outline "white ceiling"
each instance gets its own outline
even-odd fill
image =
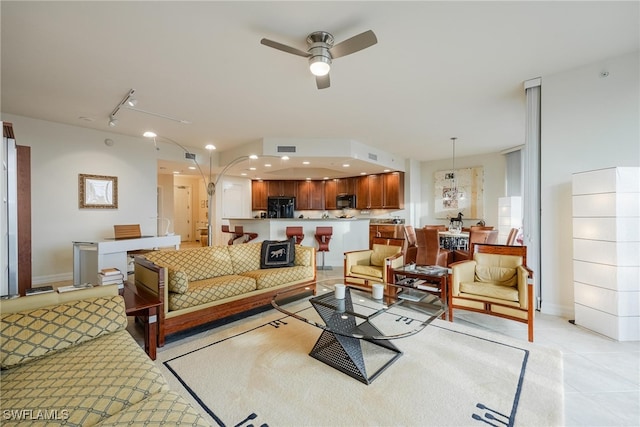
[[[640,49],[638,1],[540,2],[389,2],[232,2],[140,1],[116,2],[0,1],[2,25],[2,112],[136,136],[149,128],[186,146],[201,147],[212,142],[221,151],[266,138],[329,138],[354,140],[399,157],[427,161],[451,157],[451,136],[458,137],[457,156],[468,156],[500,151],[524,143],[524,81],[602,60],[627,53]],[[378,44],[352,55],[336,59],[331,69],[331,88],[318,91],[305,59],[260,45],[260,39],[265,37],[306,51],[305,37],[311,32],[322,29],[333,34],[337,43],[371,28],[377,34]],[[118,112],[118,127],[108,128],[109,114],[132,87],[136,89],[137,108],[189,121],[188,125],[126,109]],[[313,165],[320,169],[340,169],[325,159]]]

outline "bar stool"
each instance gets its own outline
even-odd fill
[[[317,268],[320,270],[332,270],[332,266],[325,266],[325,252],[329,251],[329,243],[332,236],[333,228],[325,226],[323,227],[316,227],[315,238],[318,244],[318,251],[322,253],[322,266]]]
[[[235,240],[243,236],[244,232],[243,231],[243,227],[241,226],[236,226],[234,230],[235,231],[231,231],[228,225],[222,225],[221,228],[222,232],[232,234],[232,235],[228,242],[228,245],[233,245]]]
[[[286,235],[287,239],[294,238],[294,243],[297,244],[301,244],[301,243],[304,238],[304,236],[303,227],[299,226],[289,226],[287,227],[286,228]]]

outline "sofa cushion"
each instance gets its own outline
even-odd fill
[[[370,262],[372,266],[376,266],[380,267],[384,265],[385,258],[392,256],[400,252],[402,248],[399,246],[386,245],[378,244],[373,244],[373,250]]]
[[[256,290],[256,281],[249,277],[234,275],[225,276],[190,282],[189,287],[189,291],[183,294],[169,293],[168,307],[170,311],[184,309],[235,296],[240,295]]]
[[[187,273],[184,271],[178,270],[174,267],[167,267],[168,275],[168,290],[171,292],[184,294],[188,291],[189,279]]]
[[[297,245],[295,252],[295,256],[294,265],[299,266],[311,266],[314,259],[313,255],[316,248],[299,245]]]
[[[211,426],[199,413],[176,392],[172,391],[165,391],[153,395],[123,410],[96,425],[101,427],[114,426],[130,426],[134,425],[155,426],[174,425],[179,426]]]
[[[350,271],[352,275],[361,276],[373,277],[375,278],[382,279],[383,275],[383,271],[381,267],[365,265],[352,265]]]
[[[0,318],[0,368],[5,369],[59,351],[119,330],[126,329],[127,321],[123,297],[117,295],[109,297],[95,297],[14,313],[3,314]]]
[[[2,371],[0,379],[2,387],[2,409],[31,410],[35,413],[39,410],[56,411],[59,417],[68,417],[64,422],[68,425],[93,425],[157,393],[168,390],[166,381],[158,369],[126,330],[120,330],[66,349],[26,364]]]
[[[295,257],[295,239],[293,238],[288,240],[280,241],[266,240],[262,242],[261,250],[260,267],[262,269],[286,267],[290,267],[294,265]]]
[[[187,274],[189,282],[233,274],[233,267],[227,246],[206,246],[206,247],[178,250],[166,250],[149,252],[144,256],[149,260],[159,265],[173,268],[177,271],[183,271]]]
[[[242,273],[243,276],[250,277],[256,281],[257,289],[263,289],[270,288],[281,285],[284,283],[294,283],[309,279],[314,274],[313,267],[309,266],[293,266],[295,267],[290,267],[263,269]]]
[[[252,243],[248,243],[228,246],[228,248],[233,268],[233,274],[240,274],[249,271],[260,269],[260,258],[262,243],[260,242],[256,242]]]

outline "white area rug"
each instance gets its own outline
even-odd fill
[[[393,341],[404,354],[368,386],[307,355],[321,333],[319,329],[273,310],[211,331],[196,339],[188,338],[160,351],[157,362],[172,386],[210,415],[212,424],[223,426],[500,426],[558,426],[563,424],[562,358],[559,352],[502,336],[488,333],[437,319],[424,330],[411,337]]]

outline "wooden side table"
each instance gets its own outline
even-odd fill
[[[446,305],[448,301],[448,272],[441,274],[430,274],[414,269],[407,269],[403,266],[395,269],[391,269],[390,282],[393,284],[397,284],[401,280],[396,277],[401,275],[403,279],[410,278],[418,280],[424,280],[427,286],[435,289],[421,289],[419,286],[418,289],[438,295]],[[442,318],[445,319],[445,314],[443,313]],[[407,287],[413,287],[415,286],[407,285]]]
[[[156,359],[157,340],[157,334],[158,308],[161,304],[160,300],[150,294],[139,291],[132,282],[125,282],[122,294],[125,301],[126,314],[129,316],[136,316],[144,319],[144,331],[145,351],[153,361]]]

